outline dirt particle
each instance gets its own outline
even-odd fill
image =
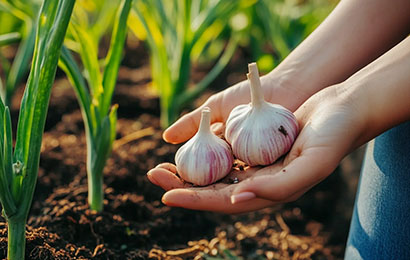
[[[231,184],[235,184],[239,183],[239,179],[236,177],[232,178],[230,178],[230,182]]]
[[[288,134],[288,133],[282,125],[280,125],[280,128],[279,126],[278,131],[282,133],[283,135],[287,136]]]

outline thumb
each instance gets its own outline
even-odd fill
[[[183,116],[163,132],[163,138],[166,142],[175,144],[183,142],[191,138],[198,130],[199,125],[201,117],[201,112],[205,107],[209,107],[211,111],[211,124],[220,120],[220,112],[216,103],[209,99],[206,103],[201,106],[193,111]]]

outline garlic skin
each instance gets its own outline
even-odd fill
[[[231,144],[234,155],[239,159],[251,166],[272,164],[281,156],[289,151],[298,133],[298,124],[296,119],[292,112],[280,105],[268,103],[264,99],[256,63],[252,63],[248,65],[249,71],[247,75],[250,82],[251,90],[251,103],[244,105],[239,105],[232,110],[226,122],[225,139]]]
[[[205,186],[213,183],[225,177],[231,170],[233,163],[233,158],[232,151],[228,143],[216,136],[210,129],[210,109],[206,106],[202,111],[201,119],[199,129],[195,136],[188,141],[187,143],[180,147],[175,156],[177,171],[181,178],[198,186]]]

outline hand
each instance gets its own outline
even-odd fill
[[[247,80],[239,83],[227,89],[212,96],[201,106],[195,110],[187,114],[182,117],[164,132],[163,137],[165,141],[176,144],[183,142],[189,139],[197,132],[200,120],[202,109],[207,106],[211,108],[211,124],[219,122],[221,123],[225,123],[232,109],[240,104],[246,104],[250,102],[250,90],[249,83]],[[287,73],[282,73],[277,70],[275,70],[270,73],[261,77],[261,83],[265,98],[268,102],[279,104],[293,111],[302,103],[306,100],[307,94],[295,88],[290,81],[285,79]]]
[[[284,159],[270,166],[261,168],[255,167],[249,167],[243,171],[234,170],[220,182],[206,187],[195,187],[183,181],[176,175],[176,169],[175,165],[167,163],[159,165],[148,173],[148,177],[153,183],[162,187],[167,191],[163,197],[163,202],[168,205],[193,209],[232,213],[251,211],[276,204],[295,200],[312,187],[324,179],[333,171],[344,156],[363,142],[361,135],[364,131],[365,123],[362,119],[361,110],[352,100],[349,96],[344,94],[342,86],[333,86],[319,92],[313,96],[295,112],[301,130],[291,150]],[[239,180],[239,184],[231,184],[235,176]]]

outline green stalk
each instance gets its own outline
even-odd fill
[[[132,0],[127,0],[122,2],[119,11],[117,15],[118,22],[115,22],[111,39],[110,48],[106,58],[106,67],[103,73],[103,79],[102,83],[104,88],[104,93],[103,97],[101,101],[101,114],[105,115],[108,114],[109,108],[111,104],[112,97],[115,87],[122,55],[122,52],[124,45],[127,33],[127,21],[131,8]]]
[[[8,249],[7,251],[8,259],[12,260],[13,259],[24,259],[25,253],[25,226],[26,220],[13,220],[9,219],[8,222]]]
[[[76,96],[79,101],[80,108],[82,112],[82,116],[84,121],[85,128],[89,133],[93,133],[93,126],[92,122],[96,120],[90,119],[92,118],[91,107],[91,101],[90,94],[87,88],[86,82],[83,76],[82,76],[80,68],[77,65],[74,59],[71,55],[68,49],[63,46],[60,57],[59,64],[60,68],[65,72],[72,86],[74,86],[74,90],[76,94]],[[88,133],[87,135],[87,141],[88,139]]]
[[[0,128],[2,140],[0,140],[0,198],[3,208],[3,214],[8,223],[8,260],[23,260],[25,253],[25,224],[31,204],[36,183],[40,156],[40,150],[51,90],[54,80],[61,48],[74,5],[75,0],[45,0],[42,5],[37,28],[33,61],[29,77],[21,104],[16,137],[16,144],[13,157],[12,153],[12,141],[10,112],[0,100],[0,117],[4,127]]]
[[[103,170],[112,149],[112,144],[115,139],[115,133],[117,117],[117,106],[112,107],[109,113],[109,109],[116,82],[119,67],[122,55],[122,51],[126,37],[127,20],[130,12],[132,0],[123,0],[117,14],[111,39],[110,49],[106,58],[106,66],[104,71],[102,84],[104,89],[97,107],[101,118],[97,127],[97,132],[88,143],[87,156],[88,197],[88,201],[91,209],[99,212],[103,210],[104,191],[103,190]]]
[[[89,31],[96,27],[86,28],[73,24],[72,28],[72,36],[79,41],[79,53],[84,67],[85,73],[83,74],[67,49],[63,49],[60,61],[60,66],[64,71],[69,79],[76,93],[82,112],[86,135],[87,147],[87,167],[88,189],[88,200],[90,208],[97,211],[102,211],[104,195],[103,188],[103,170],[112,149],[112,144],[115,139],[117,115],[117,105],[111,106],[111,102],[115,87],[123,49],[127,33],[127,20],[130,12],[132,0],[122,0],[115,17],[109,50],[105,60],[105,67],[102,73],[99,64],[96,46],[98,46],[98,40],[92,38],[93,34]]]
[[[117,110],[118,106],[114,105],[109,115],[105,117],[98,131],[97,135],[87,140],[87,166],[88,188],[89,188],[88,195],[88,200],[91,210],[102,211],[104,194],[103,189],[103,170],[112,149],[112,144],[115,138],[116,131],[115,131],[117,116]]]
[[[95,169],[92,167],[92,163],[90,159],[88,159],[87,162],[88,194],[88,201],[90,208],[91,209],[100,212],[103,210],[103,201],[104,197],[103,186],[103,176],[102,171],[98,170],[100,169]]]

